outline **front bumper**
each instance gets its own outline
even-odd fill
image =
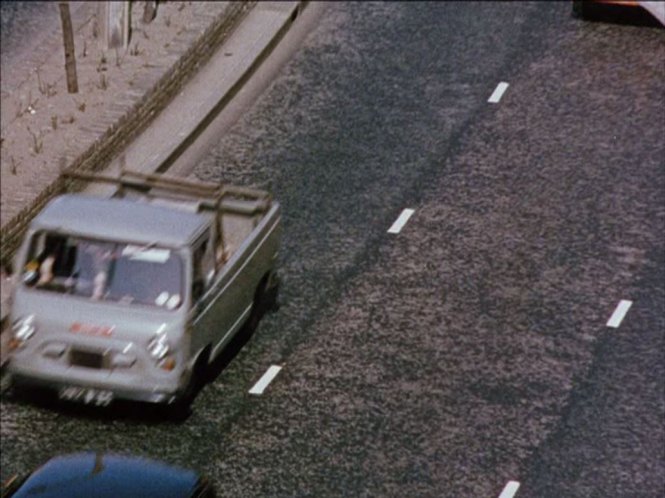
[[[137,401],[158,404],[170,404],[176,401],[181,393],[181,389],[178,383],[157,383],[153,385],[144,382],[140,385],[129,382],[120,375],[115,378],[113,374],[107,375],[105,379],[101,379],[97,372],[85,372],[86,369],[70,369],[65,373],[44,372],[38,369],[16,364],[10,360],[7,366],[7,373],[12,388],[18,391],[33,388],[41,388],[58,393],[64,388],[76,387],[107,391],[112,393],[114,400],[120,400]]]

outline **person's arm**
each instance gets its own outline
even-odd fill
[[[55,261],[55,256],[49,254],[44,260],[40,266],[40,275],[38,280],[37,285],[42,285],[47,284],[51,282],[53,278],[53,268]]]

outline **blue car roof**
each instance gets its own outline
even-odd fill
[[[118,498],[129,497],[152,498],[189,498],[197,487],[199,477],[195,472],[145,458],[112,454],[98,454],[90,452],[85,452],[54,457],[33,472],[12,498],[91,498]]]

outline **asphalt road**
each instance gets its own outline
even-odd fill
[[[58,405],[26,402],[5,394],[0,402],[1,478],[56,454],[84,449],[137,453],[193,468],[212,476],[223,496],[498,496],[510,480],[522,483],[515,497],[658,497],[665,491],[665,271],[665,175],[664,162],[665,29],[578,21],[571,18],[568,3],[388,3],[331,3],[301,47],[253,107],[221,137],[193,174],[271,189],[284,207],[281,309],[265,317],[250,341],[195,401],[193,414],[183,423],[166,422],[141,407],[122,406],[107,413],[82,412]],[[247,392],[272,364],[283,368],[261,396]],[[633,303],[617,328],[606,325],[621,300]],[[406,207],[414,212],[398,234],[387,231]],[[498,103],[487,102],[500,81],[510,84]]]

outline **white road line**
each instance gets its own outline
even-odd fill
[[[387,233],[399,233],[407,222],[408,220],[414,212],[414,209],[404,209],[398,218],[389,229]]]
[[[503,94],[506,90],[508,88],[509,84],[505,82],[500,82],[488,100],[489,103],[498,103],[500,100]]]
[[[499,498],[512,498],[520,487],[520,483],[516,481],[509,481],[499,496]]]
[[[622,321],[632,304],[632,301],[628,300],[621,300],[612,315],[608,321],[606,325],[613,328],[618,328]]]
[[[259,395],[263,393],[266,388],[270,383],[276,376],[282,368],[281,366],[273,365],[266,372],[256,384],[250,389],[249,393]]]

